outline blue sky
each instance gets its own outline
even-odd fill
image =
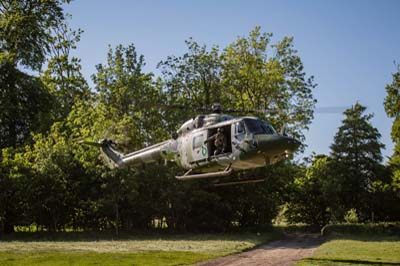
[[[386,94],[384,86],[392,81],[392,74],[396,69],[394,61],[400,62],[400,0],[394,0],[352,0],[317,0],[243,1],[227,0],[135,1],[123,0],[106,1],[87,0],[73,2],[66,6],[66,11],[72,15],[71,28],[81,28],[85,31],[75,53],[82,61],[83,72],[87,79],[94,73],[96,64],[105,62],[108,45],[114,46],[118,44],[127,45],[133,43],[140,54],[144,54],[147,64],[145,70],[158,74],[156,64],[170,55],[181,55],[187,50],[183,41],[191,37],[201,44],[225,46],[234,41],[236,37],[246,35],[256,26],[262,26],[262,31],[274,33],[273,42],[277,42],[284,36],[293,36],[296,48],[303,61],[306,73],[314,76],[317,84],[314,95],[318,102],[317,106],[350,106],[357,101],[368,107],[367,112],[376,114],[371,123],[382,133],[382,142],[387,146],[383,153],[386,157],[392,154],[393,146],[390,137],[391,120],[387,118],[383,108],[383,101]],[[307,155],[313,151],[317,153],[329,153],[329,147],[343,118],[342,114],[321,114],[317,113],[306,135]]]

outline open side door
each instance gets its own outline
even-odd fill
[[[221,154],[228,154],[232,153],[232,143],[231,124],[221,127],[223,129],[223,133],[225,137],[224,152]],[[207,149],[208,147],[208,155],[209,157],[214,156],[214,153],[216,149],[214,142],[215,141],[209,141],[208,144]],[[218,129],[219,128],[212,128],[208,129],[208,138],[212,137],[213,136],[217,133]]]
[[[207,137],[207,131],[202,131],[195,134],[191,137],[191,144],[190,142],[191,148],[191,158],[190,163],[194,163],[202,161],[205,161],[208,157],[208,147],[207,143],[203,143],[206,141]]]

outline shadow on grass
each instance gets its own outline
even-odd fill
[[[333,240],[350,240],[364,242],[396,242],[400,241],[400,235],[377,234],[353,234],[355,235],[347,234],[333,234],[328,237],[327,238],[328,241]]]
[[[259,233],[249,232],[217,233],[187,233],[165,232],[142,231],[136,232],[121,232],[117,237],[114,232],[106,231],[64,232],[19,232],[8,234],[0,235],[0,241],[7,242],[16,241],[29,242],[36,241],[40,242],[51,241],[63,241],[61,242],[78,241],[86,242],[99,241],[138,240],[142,241],[151,240],[185,241],[208,241],[212,240],[221,241],[243,241],[258,242],[261,240],[272,240],[281,238],[283,234],[280,230],[273,230]]]
[[[400,265],[400,263],[394,262],[381,262],[364,260],[360,260],[342,259],[333,259],[313,258],[306,258],[308,259],[303,259],[302,262],[319,263],[326,263],[326,265],[331,265],[331,263],[346,263],[346,265],[351,265],[353,264],[358,265],[362,264],[363,265],[380,265],[384,266],[395,265]]]

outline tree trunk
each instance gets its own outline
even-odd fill
[[[115,203],[115,217],[116,219],[115,224],[116,236],[119,237],[119,212],[118,203]]]
[[[15,232],[14,228],[14,224],[9,222],[6,219],[3,224],[3,229],[4,233],[11,233]]]

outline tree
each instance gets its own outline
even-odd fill
[[[313,76],[307,78],[301,59],[294,48],[293,38],[285,37],[276,44],[270,46],[272,33],[261,33],[261,27],[257,27],[250,32],[248,37],[240,37],[226,48],[222,54],[222,86],[228,95],[229,101],[233,103],[235,108],[244,109],[272,110],[266,113],[265,118],[271,122],[277,127],[287,126],[288,132],[300,139],[304,140],[303,130],[307,129],[313,117],[313,110],[316,100],[313,99],[312,91],[316,86],[313,81]]]
[[[32,147],[28,147],[24,155],[26,160],[30,162],[33,173],[30,177],[29,184],[29,189],[26,194],[29,204],[29,213],[32,220],[31,221],[39,226],[43,226],[50,230],[55,231],[61,228],[68,223],[68,218],[73,212],[75,204],[72,198],[70,187],[71,184],[70,179],[74,176],[76,165],[72,155],[71,145],[69,145],[68,140],[61,132],[59,123],[55,123],[48,135],[38,134],[33,136],[34,144]]]
[[[53,113],[53,120],[60,121],[67,117],[72,108],[73,104],[79,99],[83,100],[89,98],[91,93],[89,89],[88,85],[81,72],[80,59],[70,55],[73,49],[76,49],[77,44],[80,40],[82,30],[74,31],[68,28],[67,24],[64,22],[54,27],[53,32],[55,33],[51,37],[49,45],[51,57],[47,63],[47,68],[41,76],[41,79],[55,100]]]
[[[160,62],[157,67],[161,69],[162,75],[162,83],[165,93],[165,102],[170,105],[176,105],[200,107],[211,107],[212,104],[217,103],[223,104],[226,108],[230,105],[225,96],[226,90],[223,89],[221,82],[221,60],[219,48],[215,45],[209,50],[206,45],[202,46],[192,39],[185,41],[188,51],[181,56],[168,56],[166,60]],[[164,113],[168,122],[166,125],[170,133],[174,132],[184,121],[197,115],[196,110],[187,110],[184,112],[179,112],[166,110]]]
[[[26,198],[26,192],[28,189],[29,179],[33,172],[29,164],[24,158],[23,153],[18,153],[14,148],[6,148],[1,150],[0,171],[0,191],[1,189],[0,198],[0,232],[10,233],[14,231],[14,224],[30,224],[31,221],[26,217],[27,207],[28,202]]]
[[[6,0],[1,2],[0,9],[0,60],[8,62],[15,66],[20,65],[29,67],[34,70],[39,70],[44,62],[47,55],[50,49],[50,42],[52,34],[51,30],[64,20],[64,15],[61,5],[70,2],[67,0],[25,0],[21,1],[17,0]]]
[[[263,116],[279,128],[287,124],[289,132],[299,139],[304,139],[302,131],[307,128],[313,117],[313,109],[316,102],[313,98],[312,91],[315,87],[312,76],[307,79],[301,59],[294,48],[293,39],[286,37],[274,45],[270,45],[272,34],[268,33],[261,33],[261,28],[257,27],[250,32],[248,37],[240,37],[221,52],[217,45],[208,50],[205,45],[201,46],[191,38],[186,43],[189,51],[179,57],[171,56],[158,64],[162,70],[164,84],[168,102],[173,104],[201,106],[209,107],[216,102],[221,103],[225,108],[271,110]],[[193,116],[194,112],[189,111],[188,116]]]
[[[13,147],[20,147],[25,141],[29,139],[31,131],[43,131],[48,129],[51,124],[49,105],[51,107],[52,98],[38,78],[26,74],[17,69],[7,62],[3,62],[3,64],[0,63],[0,148]]]
[[[275,112],[269,112],[263,117],[279,127],[288,124],[289,132],[299,138],[303,138],[303,130],[307,128],[312,118],[315,101],[312,94],[315,85],[312,77],[307,78],[301,60],[293,46],[293,38],[285,38],[275,45],[270,45],[272,34],[262,33],[258,26],[246,36],[241,37],[221,51],[216,45],[208,49],[206,45],[202,46],[190,38],[186,43],[188,48],[186,53],[179,57],[171,56],[159,63],[163,76],[163,85],[167,103],[181,105],[210,107],[213,102],[220,102],[225,108],[269,110],[274,108]],[[249,171],[241,174],[257,178],[265,177],[269,180],[265,185],[259,184],[256,193],[253,185],[226,189],[223,195],[216,191],[212,193],[205,191],[200,187],[192,187],[192,194],[197,193],[206,197],[216,197],[213,193],[217,193],[227,211],[224,216],[229,220],[233,220],[240,226],[250,226],[270,223],[279,206],[287,195],[282,188],[287,186],[279,177],[296,171],[289,165],[282,164],[276,172],[273,167]],[[185,119],[192,117],[198,113],[190,110],[185,113],[179,112],[172,113],[167,119],[175,122],[175,127]],[[215,208],[204,199],[204,203],[209,215]],[[190,210],[190,206],[183,204],[177,204],[181,209]],[[291,183],[291,178],[286,178],[287,183]],[[278,196],[278,191],[282,193],[282,197]],[[197,214],[193,210],[192,217]],[[181,211],[177,212],[182,215]]]
[[[61,5],[69,1],[51,0],[42,1],[38,0],[29,1],[7,0],[0,3],[0,70],[0,102],[1,106],[0,119],[0,129],[1,135],[0,144],[0,148],[7,147],[15,147],[25,141],[29,136],[29,132],[37,129],[43,125],[47,125],[50,123],[44,123],[43,118],[49,109],[49,102],[46,90],[38,79],[21,71],[21,68],[29,69],[33,71],[40,70],[49,52],[52,33],[52,29],[64,20],[64,16]]]
[[[379,171],[382,167],[382,157],[381,150],[384,146],[379,140],[381,136],[377,129],[373,127],[370,121],[373,116],[372,114],[363,114],[367,108],[357,103],[344,112],[345,118],[334,138],[334,142],[331,146],[331,156],[335,163],[335,173],[336,183],[340,192],[341,203],[344,207],[345,211],[355,208],[359,213],[360,219],[365,220],[371,217],[371,199],[368,193],[372,186],[372,182],[380,178]]]
[[[217,102],[221,103],[223,99],[223,90],[221,87],[221,64],[219,48],[214,45],[209,51],[206,45],[200,46],[194,39],[190,39],[185,42],[189,51],[179,57],[173,56],[169,56],[165,61],[161,61],[157,66],[161,69],[164,76],[164,82],[168,89],[168,97],[171,103],[175,103],[184,104],[189,102],[196,106],[206,106],[210,107],[213,103]]]
[[[388,116],[393,119],[393,123],[391,131],[391,136],[393,141],[395,145],[393,154],[390,160],[390,164],[393,170],[393,185],[396,190],[400,192],[400,64],[397,67],[397,72],[392,75],[392,83],[387,85],[386,88],[387,95],[385,99],[384,104],[385,110]]]
[[[77,101],[67,119],[67,123],[73,137],[77,139],[98,139],[106,137],[116,140],[120,148],[126,152],[141,148],[146,145],[165,139],[166,135],[163,129],[163,119],[159,114],[158,110],[153,108],[146,108],[149,102],[155,103],[160,102],[160,91],[157,86],[153,84],[151,73],[147,74],[142,71],[144,64],[144,57],[137,54],[135,47],[131,45],[127,47],[119,45],[113,51],[110,47],[106,64],[97,64],[97,73],[92,78],[96,86],[97,96],[90,102]],[[94,153],[85,148],[78,148],[77,155],[87,167],[96,169],[93,174],[97,176],[97,181],[101,184],[99,188],[100,192],[98,198],[93,199],[100,204],[100,213],[107,226],[113,227],[118,232],[121,225],[138,224],[137,220],[142,220],[141,213],[133,218],[128,216],[125,208],[122,212],[122,207],[130,208],[135,206],[134,202],[140,197],[135,197],[140,178],[146,178],[146,174],[139,170],[128,169],[118,169],[112,170],[106,169],[97,161],[98,150]],[[147,203],[146,207],[151,210],[152,204]],[[88,117],[93,118],[88,121]],[[150,217],[154,216],[153,212]]]
[[[330,221],[331,217],[331,212],[334,206],[334,198],[330,198],[332,190],[329,184],[332,179],[332,166],[330,158],[324,155],[318,155],[313,158],[312,165],[307,170],[296,177],[293,184],[294,186],[288,206],[285,214],[289,222],[294,223],[306,223],[315,226],[322,227]]]
[[[7,147],[17,148],[30,139],[30,132],[35,131],[46,131],[50,125],[50,108],[51,98],[40,80],[34,76],[24,73],[21,69],[26,69],[32,72],[40,70],[49,52],[52,33],[52,29],[64,20],[64,15],[61,5],[69,0],[36,0],[30,1],[6,0],[0,2],[0,149]],[[3,219],[6,225],[5,231],[13,231],[13,219],[6,213]],[[11,180],[12,173],[7,172],[0,179]],[[4,156],[0,156],[1,161],[5,160]]]
[[[145,63],[143,55],[138,55],[134,46],[123,47],[122,45],[118,45],[114,50],[110,47],[108,53],[106,65],[100,64],[96,66],[97,73],[92,76],[94,82],[98,93],[99,101],[102,105],[107,106],[107,118],[115,123],[119,123],[121,127],[115,126],[110,133],[119,135],[120,144],[126,148],[135,149],[142,148],[142,144],[147,144],[154,143],[161,140],[166,137],[165,130],[161,129],[164,121],[157,108],[149,108],[149,103],[156,104],[161,102],[161,89],[152,82],[153,73],[143,73],[143,67]],[[123,123],[130,128],[124,128]]]

